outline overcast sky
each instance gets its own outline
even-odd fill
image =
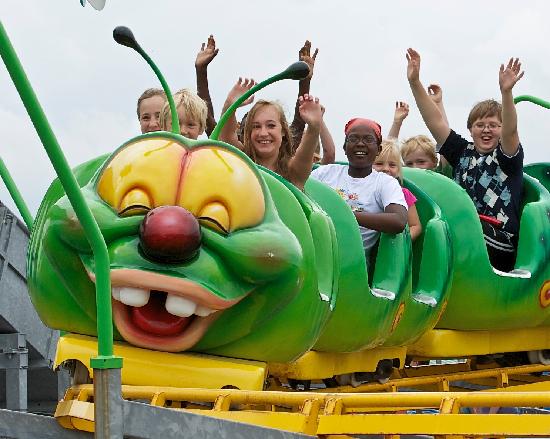
[[[406,78],[406,47],[416,48],[422,56],[421,78],[424,83],[437,82],[443,86],[444,101],[451,126],[466,137],[466,117],[474,102],[492,97],[499,99],[498,66],[512,56],[520,57],[526,76],[515,86],[514,95],[529,94],[550,100],[549,26],[550,3],[543,1],[465,1],[461,2],[417,1],[368,2],[364,1],[279,0],[275,2],[214,0],[193,2],[176,0],[108,0],[104,10],[99,12],[88,6],[82,8],[77,0],[0,0],[0,17],[23,64],[70,164],[74,166],[98,155],[111,151],[140,131],[135,111],[136,99],[145,88],[159,86],[154,74],[135,52],[117,45],[112,39],[112,29],[119,24],[129,26],[142,46],[157,63],[173,90],[195,86],[194,59],[201,44],[212,32],[221,51],[209,67],[210,89],[217,118],[227,92],[240,75],[262,80],[296,60],[298,50],[307,38],[319,49],[311,91],[326,105],[325,119],[337,145],[337,158],[342,159],[343,126],[348,119],[359,116],[372,118],[380,122],[386,134],[391,124],[395,99],[411,103],[411,112],[402,129],[401,138],[428,133],[415,106]],[[33,213],[55,175],[4,66],[0,64],[0,147],[1,155]],[[518,107],[519,131],[525,150],[526,163],[550,160],[548,140],[550,111],[522,102]],[[297,82],[285,81],[261,91],[261,98],[281,100],[291,118],[297,91]],[[2,184],[0,200],[12,208],[13,204]]]

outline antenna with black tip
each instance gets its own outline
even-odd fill
[[[141,55],[153,70],[160,82],[166,95],[171,110],[172,128],[172,132],[176,134],[180,134],[180,129],[178,116],[174,101],[169,87],[161,72],[145,51],[144,51],[136,40],[132,32],[128,27],[122,26],[118,26],[113,31],[113,39],[119,44],[133,49]]]
[[[213,140],[218,140],[221,131],[229,118],[244,101],[258,91],[275,82],[286,79],[299,80],[305,79],[309,74],[310,70],[308,64],[302,61],[299,61],[292,64],[283,71],[256,85],[246,92],[231,105],[221,117],[209,138]]]

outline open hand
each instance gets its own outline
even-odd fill
[[[227,97],[226,102],[231,105],[241,97],[245,93],[253,87],[257,83],[253,79],[243,78],[239,77],[237,82],[230,91]],[[252,95],[241,104],[240,107],[251,104],[254,99],[254,95]]]
[[[318,98],[308,94],[303,94],[305,95],[299,97],[299,112],[302,119],[310,126],[315,126],[319,127],[322,120],[323,114],[322,107],[320,103]]]
[[[306,40],[303,47],[299,51],[299,60],[307,63],[309,67],[309,74],[307,78],[309,80],[312,76],[316,57],[318,53],[318,47],[315,51],[311,56],[311,42],[308,40]]]
[[[431,99],[436,105],[441,103],[442,101],[442,88],[437,84],[430,84],[427,89],[428,94]]]
[[[401,123],[402,123],[404,119],[408,116],[409,112],[409,105],[405,102],[400,101],[396,101],[395,103],[394,122]]]
[[[219,49],[216,48],[216,44],[213,35],[210,35],[206,44],[202,42],[201,48],[197,55],[195,63],[195,68],[206,68],[211,61],[215,58],[218,53]]]
[[[505,69],[504,64],[501,64],[499,72],[499,83],[501,92],[511,91],[515,84],[523,77],[524,73],[523,71],[520,72],[521,68],[521,64],[518,58],[510,58],[510,59]]]
[[[406,54],[407,64],[407,77],[410,82],[419,80],[420,66],[420,57],[419,53],[415,50],[409,47]]]

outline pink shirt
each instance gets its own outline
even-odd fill
[[[411,191],[406,188],[402,188],[402,189],[406,203],[408,207],[412,206],[417,200],[417,198],[413,195]]]

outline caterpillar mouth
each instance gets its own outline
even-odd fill
[[[122,337],[130,343],[143,348],[174,352],[182,351],[190,348],[198,342],[210,326],[224,310],[236,304],[241,298],[234,300],[226,300],[221,298],[202,286],[192,281],[150,272],[128,269],[111,270],[113,316],[115,325]],[[90,273],[90,277],[94,280],[95,276]]]

